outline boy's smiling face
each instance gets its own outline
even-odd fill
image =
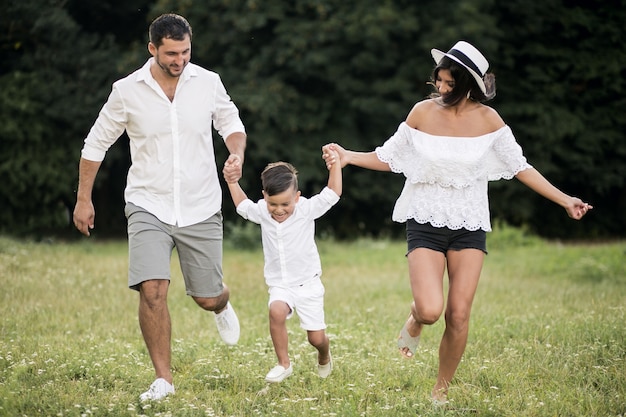
[[[263,191],[263,196],[270,214],[273,219],[280,223],[284,222],[288,218],[293,214],[301,192],[292,188],[290,188],[282,192],[271,196],[264,192]]]

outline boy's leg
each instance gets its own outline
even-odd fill
[[[324,330],[316,330],[312,331],[307,331],[308,339],[309,343],[313,346],[318,350],[318,365],[325,365],[329,363],[331,359],[330,354],[330,342]]]
[[[291,313],[291,309],[287,303],[282,301],[272,301],[269,307],[269,323],[270,333],[279,365],[287,369],[290,365],[290,361],[288,353],[288,334],[286,324],[287,317]]]
[[[319,277],[297,287],[298,294],[296,307],[301,323],[301,327],[307,331],[308,342],[318,350],[318,373],[320,377],[325,378],[329,375],[332,369],[332,359],[330,351],[330,342],[325,330],[324,297],[325,289]]]

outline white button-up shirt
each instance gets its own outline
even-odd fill
[[[292,215],[284,221],[279,223],[271,217],[264,198],[255,203],[248,199],[241,202],[237,207],[238,215],[261,226],[264,257],[264,273],[267,286],[289,287],[302,284],[322,273],[321,263],[315,240],[315,219],[319,218],[338,202],[340,197],[330,188],[326,187],[320,193],[310,198],[300,197]]]
[[[191,63],[187,65],[180,77],[173,101],[169,100],[150,73],[150,68],[153,58],[150,58],[143,67],[126,77],[114,83],[109,97],[85,140],[81,157],[93,161],[102,161],[111,145],[126,131],[130,140],[131,165],[128,173],[125,200],[143,208],[165,223],[182,227],[197,223],[210,217],[222,208],[222,192],[218,177],[213,145],[212,130],[213,125],[224,140],[232,133],[245,131],[238,109],[231,100],[218,74]]]

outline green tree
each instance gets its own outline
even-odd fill
[[[2,158],[0,165],[0,224],[3,231],[10,230],[18,233],[58,229],[68,224],[68,209],[71,205],[76,175],[79,145],[86,132],[83,121],[93,113],[93,109],[104,94],[101,87],[108,74],[105,62],[112,62],[112,54],[107,49],[111,44],[110,39],[84,34],[64,10],[51,2],[43,3],[31,0],[10,3],[4,11],[0,23],[3,35],[2,49],[11,59],[4,62],[0,75],[0,105],[2,109],[0,128],[0,151]]]
[[[120,54],[111,35],[85,32],[69,13],[70,9],[68,3],[52,1],[23,0],[9,2],[0,19],[0,31],[3,35],[0,45],[4,59],[0,65],[0,154],[2,158],[0,162],[0,232],[18,234],[32,234],[57,233],[69,229],[71,213],[75,202],[74,191],[76,186],[78,163],[82,141],[109,91],[112,80],[119,76],[118,65]],[[116,161],[124,158],[123,151],[116,149],[113,157],[110,166],[117,166]],[[112,173],[104,169],[98,184],[106,183]],[[145,20],[140,25],[145,28]]]
[[[580,196],[595,205],[593,212],[582,222],[571,222],[549,202],[519,186],[499,183],[493,185],[492,204],[495,213],[514,224],[526,224],[543,235],[552,237],[619,236],[626,230],[626,120],[623,115],[626,104],[626,51],[623,46],[625,36],[626,2],[597,0],[583,1],[545,0],[539,3],[518,0],[494,3],[492,14],[506,29],[499,39],[499,47],[493,54],[493,65],[500,87],[494,105],[511,125],[529,160],[554,183],[568,193]]]
[[[258,176],[267,162],[286,158],[300,170],[301,187],[305,195],[317,192],[326,181],[327,173],[321,158],[321,146],[333,140],[351,149],[372,150],[392,134],[415,102],[427,96],[431,90],[427,84],[433,64],[429,50],[434,46],[446,48],[456,41],[460,30],[475,39],[487,39],[486,45],[498,45],[496,40],[488,40],[498,33],[494,20],[480,10],[491,5],[491,1],[451,1],[446,4],[446,25],[441,24],[441,2],[408,0],[400,1],[279,0],[271,2],[240,0],[219,0],[208,3],[164,0],[157,3],[154,12],[174,10],[186,16],[194,27],[193,60],[219,72],[240,109],[249,131],[249,144],[243,184],[252,194],[261,188]],[[364,235],[400,235],[403,227],[391,221],[391,210],[404,182],[401,176],[348,168],[344,176],[345,188],[340,206],[320,221],[320,228],[326,228],[340,238]],[[226,219],[235,219],[229,199],[226,195]]]
[[[394,132],[413,104],[430,94],[431,48],[447,49],[461,38],[476,44],[487,56],[498,81],[498,95],[491,104],[511,126],[531,163],[562,189],[590,201],[597,208],[582,222],[572,222],[557,208],[514,180],[491,184],[492,217],[554,237],[623,236],[626,225],[626,152],[624,108],[626,53],[621,43],[625,35],[626,1],[545,0],[540,2],[480,0],[423,1],[405,0],[206,0],[109,1],[83,0],[54,1],[24,0],[10,2],[0,19],[2,59],[0,63],[0,231],[16,233],[65,229],[73,203],[81,143],[109,92],[111,82],[139,67],[146,59],[147,24],[159,14],[172,11],[187,16],[194,29],[192,61],[218,72],[241,112],[250,137],[242,184],[253,198],[260,198],[260,172],[268,162],[282,159],[292,162],[299,170],[303,194],[310,195],[324,186],[327,176],[319,148],[332,140],[355,150],[373,150]],[[403,184],[403,176],[346,168],[344,194],[338,207],[322,219],[318,227],[339,237],[403,234],[402,225],[391,223],[390,212]],[[125,233],[121,195],[129,162],[127,144],[123,137],[109,152],[99,174],[94,192],[98,231]],[[226,193],[224,208],[227,222],[240,222]],[[226,159],[226,147],[216,144],[218,166]]]

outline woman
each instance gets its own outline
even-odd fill
[[[435,323],[441,315],[445,306],[445,330],[440,344],[438,377],[430,395],[436,404],[446,403],[449,385],[461,360],[467,341],[471,308],[486,252],[486,232],[491,231],[487,189],[488,181],[516,178],[533,190],[564,208],[571,219],[581,219],[592,206],[557,189],[527,162],[510,129],[495,110],[481,103],[495,97],[495,77],[487,71],[489,64],[483,55],[467,42],[459,41],[446,53],[435,49],[431,51],[436,64],[432,76],[436,92],[429,98],[416,104],[395,134],[373,152],[349,151],[334,143],[323,147],[323,157],[329,167],[336,161],[327,149],[336,149],[342,166],[349,164],[368,169],[401,173],[406,177],[405,186],[395,205],[392,218],[398,222],[406,222],[410,282],[413,296],[411,312],[399,335],[398,346],[401,354],[410,359],[415,353],[423,327]],[[447,303],[444,303],[443,278],[446,267],[448,271],[449,286]]]

